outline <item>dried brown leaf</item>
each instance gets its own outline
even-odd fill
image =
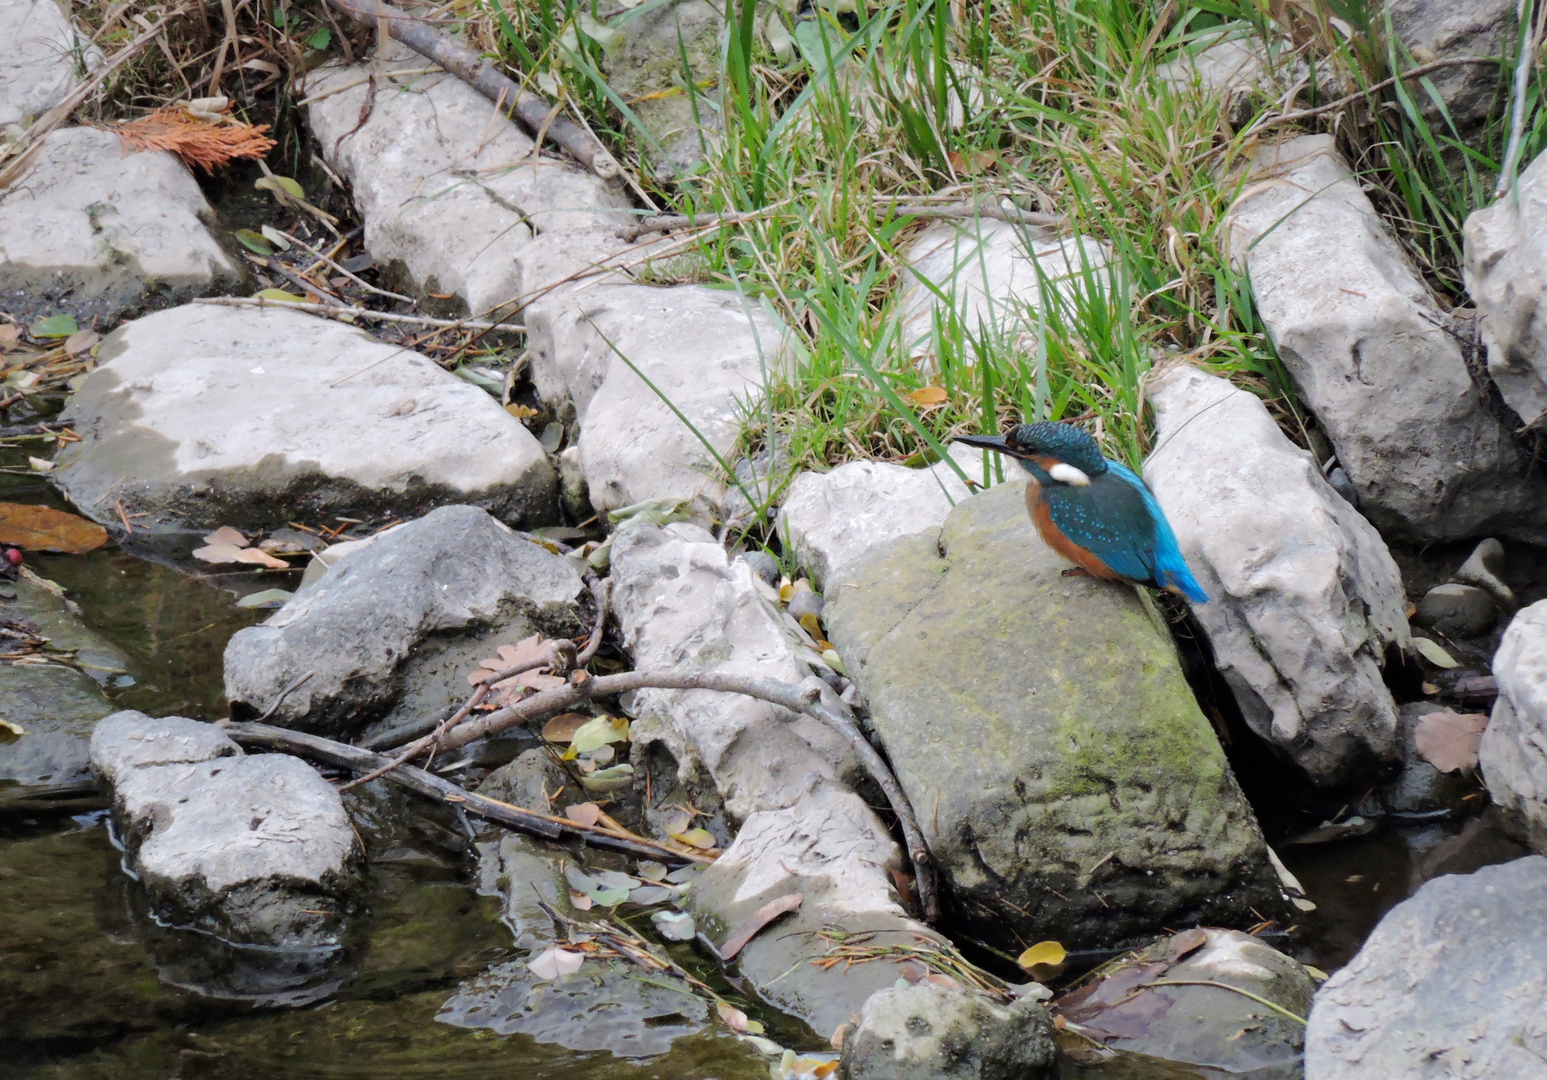
[[[595,826],[601,817],[601,809],[594,803],[586,802],[569,806],[565,810],[566,817],[580,825],[587,827]]]
[[[229,545],[239,548],[244,548],[248,546],[250,541],[243,533],[230,526],[221,526],[203,538],[206,544],[215,545]]]
[[[727,961],[736,956],[748,942],[769,924],[784,914],[798,909],[803,903],[803,893],[787,893],[767,903],[758,909],[728,937],[719,950],[722,961]]]
[[[1415,746],[1419,754],[1441,772],[1452,772],[1476,767],[1478,763],[1478,748],[1489,718],[1482,714],[1461,714],[1448,709],[1423,715],[1414,727]]]
[[[571,741],[576,731],[591,720],[590,716],[579,713],[563,713],[547,722],[542,731],[542,737],[549,742],[567,743]]]
[[[289,564],[256,548],[239,548],[230,544],[211,544],[194,550],[192,554],[196,558],[212,564],[237,563],[253,564],[276,569],[289,569]]]
[[[45,507],[26,504],[0,503],[0,544],[13,545],[25,550],[81,553],[95,550],[108,540],[106,529],[79,516]]]

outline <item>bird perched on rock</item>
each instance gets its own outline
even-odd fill
[[[1004,454],[1016,459],[1029,476],[1026,498],[1033,523],[1047,546],[1076,565],[1069,573],[1085,573],[1104,580],[1122,580],[1174,592],[1197,604],[1209,599],[1192,576],[1160,506],[1141,478],[1123,465],[1105,458],[1091,435],[1071,424],[1046,421],[1019,425],[1002,436],[958,436],[954,441]]]

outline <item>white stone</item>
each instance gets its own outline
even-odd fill
[[[1491,797],[1535,851],[1547,855],[1547,601],[1539,601],[1518,613],[1505,631],[1493,662],[1493,670],[1500,691],[1479,749],[1481,768]]]
[[[15,124],[26,124],[63,100],[78,83],[82,66],[91,70],[100,64],[103,56],[69,21],[57,0],[5,0],[0,5],[0,39],[6,43],[0,54],[0,128]]]
[[[1360,508],[1379,528],[1421,540],[1450,540],[1492,531],[1527,539],[1547,537],[1547,482],[1533,474],[1508,425],[1488,412],[1468,373],[1460,347],[1420,277],[1385,227],[1328,135],[1298,137],[1259,149],[1250,183],[1228,215],[1231,256],[1248,269],[1261,316],[1301,398],[1323,426],[1357,492]]]
[[[905,343],[913,356],[935,356],[933,338],[936,320],[947,320],[953,310],[963,329],[972,337],[1013,338],[1030,331],[1035,312],[1043,310],[1043,290],[1048,290],[1063,305],[1106,293],[1111,287],[1107,250],[1100,242],[1085,237],[1061,238],[1039,229],[987,218],[977,222],[944,220],[932,224],[911,243],[906,255],[908,270],[899,305]]]
[[[271,524],[299,512],[339,512],[368,502],[374,510],[409,510],[446,502],[475,503],[508,520],[541,521],[555,513],[556,477],[536,439],[489,395],[412,351],[384,344],[358,328],[298,312],[192,304],[129,322],[103,340],[98,364],[66,410],[84,439],[63,451],[53,477],[83,511],[105,522],[118,522],[116,499],[145,526],[179,523],[201,526]]]
[[[1514,189],[1492,205],[1469,215],[1464,228],[1465,256],[1463,268],[1465,283],[1478,311],[1478,331],[1488,356],[1488,371],[1504,399],[1526,425],[1539,425],[1547,414],[1547,333],[1539,323],[1547,282],[1547,154],[1543,154],[1520,174]]]
[[[554,278],[535,273],[527,250],[535,234],[564,235],[560,247],[591,244],[584,235],[625,223],[630,204],[623,190],[552,156],[534,156],[532,140],[513,123],[495,115],[494,104],[451,74],[393,74],[422,71],[429,62],[394,42],[381,66],[328,64],[309,76],[305,86],[311,128],[328,163],[350,181],[356,203],[365,221],[365,243],[377,264],[401,263],[418,286],[427,292],[456,294],[476,314],[515,302]],[[360,122],[373,76],[375,92],[367,120]]]
[[[794,553],[798,565],[808,570],[819,588],[837,588],[843,569],[896,538],[939,528],[957,502],[971,495],[971,491],[944,461],[924,470],[873,461],[852,461],[825,473],[803,472],[792,482],[779,514],[780,535],[786,547]],[[982,484],[985,451],[959,445],[949,451],[969,478]],[[1020,479],[1021,470],[1011,462],[1004,464],[1006,479]]]
[[[116,134],[89,128],[67,128],[48,134],[32,166],[9,188],[0,193],[0,300],[11,314],[22,319],[58,311],[73,313],[82,324],[95,315],[108,322],[153,300],[177,300],[233,286],[241,273],[206,228],[215,217],[194,177],[175,155],[165,151],[128,152]]]
[[[1387,646],[1411,649],[1400,572],[1377,531],[1328,484],[1309,453],[1291,444],[1258,398],[1224,380],[1184,365],[1160,376],[1149,391],[1156,417],[1155,450],[1145,464],[1144,477],[1164,509],[1188,563],[1210,601],[1192,607],[1209,638],[1217,664],[1251,728],[1303,768],[1317,783],[1333,783],[1359,768],[1396,756],[1396,707],[1380,673]]]
[[[735,443],[748,402],[760,400],[766,374],[775,371],[784,353],[785,328],[757,300],[744,300],[737,292],[689,285],[664,288],[626,284],[557,291],[529,305],[525,315],[533,381],[544,400],[562,411],[571,405],[580,429],[579,450],[592,506],[602,512],[663,496],[717,503],[724,489],[715,460],[700,440],[707,440],[723,458]]]

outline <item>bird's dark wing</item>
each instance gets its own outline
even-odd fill
[[[1043,489],[1052,523],[1070,540],[1091,552],[1117,575],[1141,583],[1154,583],[1156,562],[1156,516],[1150,505],[1147,491],[1131,472],[1109,469],[1081,488],[1057,483]]]

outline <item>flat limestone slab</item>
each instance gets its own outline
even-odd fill
[[[556,476],[535,438],[489,395],[411,351],[383,344],[357,328],[297,312],[188,305],[131,322],[108,336],[99,349],[99,364],[65,411],[83,438],[60,455],[53,478],[83,512],[108,525],[118,522],[117,500],[141,527],[260,525],[304,515],[404,516],[445,503],[472,503],[507,521],[544,521],[556,514]]]
[[[72,313],[83,326],[93,316],[109,322],[129,313],[235,287],[242,273],[207,228],[215,216],[193,176],[176,156],[166,151],[129,153],[115,134],[88,128],[68,128],[48,134],[32,167],[0,195],[0,307],[20,320],[61,312]]]

